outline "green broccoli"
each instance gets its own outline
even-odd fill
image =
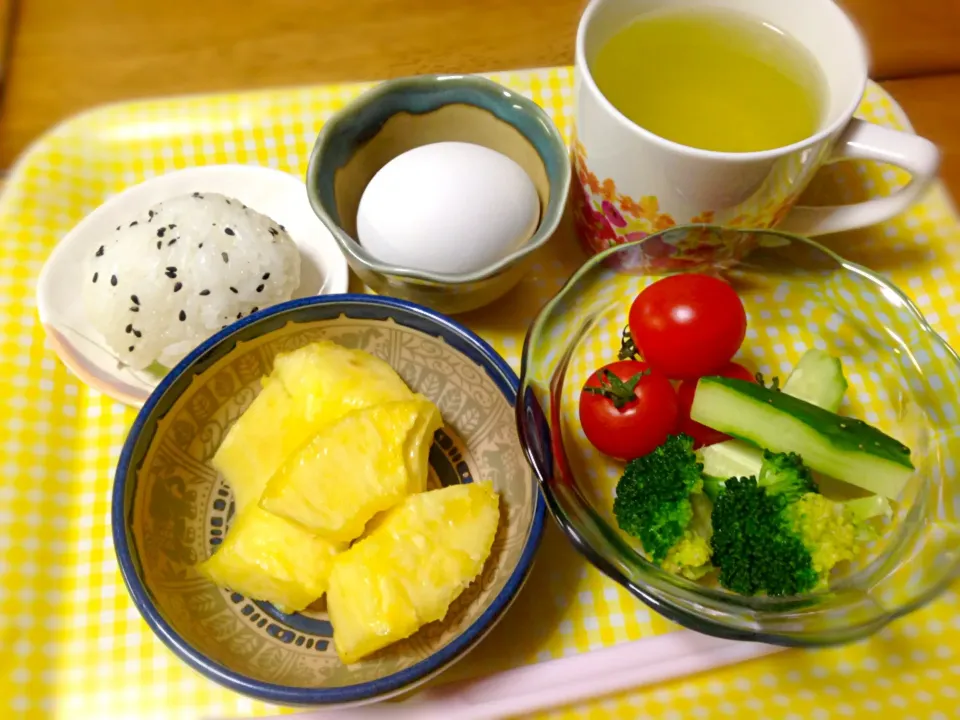
[[[671,547],[661,565],[664,570],[697,581],[714,569],[710,561],[712,552],[710,545],[712,503],[703,493],[690,494],[692,510],[692,519],[679,540]]]
[[[640,540],[643,548],[653,562],[673,572],[697,579],[710,570],[709,523],[709,503],[705,506],[697,500],[696,522],[693,499],[702,492],[701,466],[693,450],[693,439],[685,435],[673,435],[651,453],[628,463],[617,485],[617,496],[613,505],[614,514],[621,529]]]
[[[724,482],[710,479],[706,492],[715,498],[711,519],[713,530],[711,541],[713,563],[718,569],[721,586],[740,594],[751,595],[763,592],[771,596],[796,595],[822,587],[835,564],[855,558],[863,538],[863,524],[869,517],[889,512],[889,504],[872,499],[858,500],[843,503],[832,501],[819,494],[816,484],[799,455],[765,452],[759,478],[731,478]]]

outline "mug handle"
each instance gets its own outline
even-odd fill
[[[849,205],[820,207],[798,206],[793,208],[777,229],[800,235],[819,235],[864,227],[885,221],[907,209],[936,177],[941,157],[938,148],[927,139],[908,133],[890,129],[858,119],[853,119],[842,134],[827,163],[853,159],[871,160],[890,164],[908,171],[912,176],[909,183],[892,195]]]

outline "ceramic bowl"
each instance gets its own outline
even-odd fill
[[[341,295],[290,301],[238,322],[203,343],[166,377],[141,410],[126,441],[116,473],[113,500],[113,536],[122,574],[137,608],[160,639],[192,667],[229,688],[271,702],[306,705],[348,703],[385,698],[418,685],[462,657],[492,628],[525,581],[542,531],[545,508],[519,444],[513,422],[517,377],[487,344],[458,324],[425,308],[393,299],[356,295]],[[209,556],[229,530],[233,513],[232,492],[209,463],[226,431],[259,392],[261,377],[271,370],[274,356],[320,339],[330,339],[345,346],[363,349],[389,362],[412,388],[437,403],[447,424],[436,435],[430,455],[430,486],[490,480],[501,495],[501,522],[491,555],[480,577],[455,602],[444,619],[358,663],[347,666],[340,663],[332,645],[332,627],[324,610],[285,615],[269,605],[217,587],[194,571],[195,564]]]
[[[554,517],[577,548],[601,570],[672,621],[711,635],[789,645],[828,645],[862,638],[938,596],[960,573],[957,550],[960,533],[960,473],[954,460],[960,452],[960,417],[956,398],[960,380],[960,358],[931,328],[913,303],[881,276],[841,258],[809,239],[773,232],[734,231],[705,226],[677,227],[643,241],[613,248],[590,259],[543,309],[529,329],[523,354],[518,420],[520,436]],[[612,511],[614,492],[624,466],[598,453],[585,437],[578,419],[578,400],[584,381],[600,366],[616,360],[630,304],[641,289],[656,280],[665,260],[679,253],[686,255],[686,270],[723,275],[738,292],[748,315],[747,335],[736,361],[769,378],[786,376],[806,350],[816,346],[840,358],[849,386],[839,413],[865,420],[910,447],[916,469],[895,507],[896,511],[861,557],[834,572],[829,588],[798,597],[744,597],[724,590],[714,582],[697,583],[663,571],[647,560],[636,541],[620,531]],[[839,499],[858,494],[852,486],[823,478],[820,490]],[[713,247],[737,247],[747,259],[739,263],[717,263]]]
[[[567,149],[562,137],[546,113],[529,99],[480,76],[449,76],[427,75],[384,82],[362,95],[324,125],[312,150],[306,182],[312,208],[337,240],[354,272],[375,292],[400,297],[449,313],[464,312],[491,303],[512,288],[525,273],[531,253],[550,240],[560,222],[569,191],[571,172]],[[529,175],[541,200],[541,219],[535,234],[517,250],[490,266],[469,274],[445,275],[379,263],[356,239],[356,216],[362,193],[377,171],[395,157],[418,146],[445,141],[470,142],[491,148],[515,160]]]
[[[51,345],[65,366],[85,384],[127,405],[141,407],[163,376],[152,368],[138,371],[123,365],[88,319],[83,303],[76,302],[82,293],[80,283],[89,279],[77,271],[102,242],[102,236],[148,207],[173,197],[197,191],[214,192],[237,198],[250,207],[272,218],[286,227],[301,254],[301,283],[294,298],[347,292],[348,286],[348,266],[336,243],[311,211],[306,199],[304,185],[298,178],[272,168],[244,165],[217,165],[182,169],[145,180],[111,197],[77,224],[56,246],[42,269],[37,286],[37,306],[41,322]]]

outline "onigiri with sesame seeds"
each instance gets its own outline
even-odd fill
[[[282,225],[233,198],[213,193],[196,192],[161,202],[107,234],[88,258],[83,286],[85,307],[92,323],[123,364],[139,370],[156,362],[169,368],[209,336],[233,322],[267,306],[289,300],[300,284],[300,257],[298,248]]]

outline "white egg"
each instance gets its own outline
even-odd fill
[[[518,248],[532,236],[540,221],[540,202],[533,182],[517,163],[503,154],[483,146],[460,142],[441,142],[418,147],[394,158],[378,171],[364,191],[359,204],[357,223],[358,238],[362,246],[380,262],[416,270],[447,274],[471,273],[489,266]]]

